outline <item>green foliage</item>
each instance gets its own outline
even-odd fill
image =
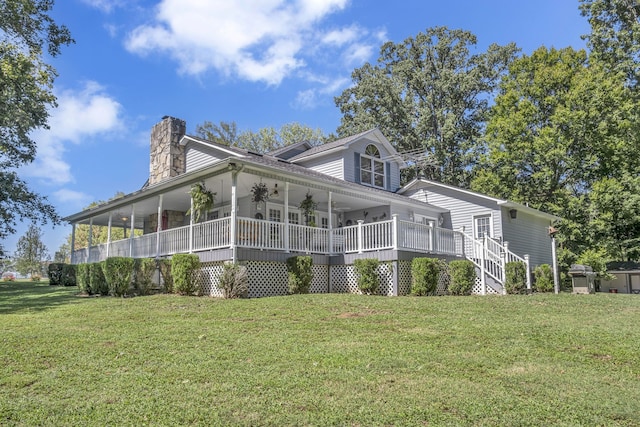
[[[200,221],[201,217],[206,217],[206,213],[213,207],[215,200],[216,193],[206,189],[204,182],[200,182],[192,185],[190,192],[190,195],[193,201],[193,213],[190,208],[186,213],[188,215],[192,214],[196,223]]]
[[[105,261],[88,264],[89,270],[89,285],[91,290],[91,294],[98,295],[108,295],[110,290],[110,286],[107,282],[104,269],[105,267]]]
[[[14,254],[15,267],[17,271],[23,275],[40,275],[43,264],[48,255],[46,247],[42,241],[43,234],[40,228],[31,223],[25,234],[18,240],[16,250]]]
[[[76,266],[71,264],[63,264],[61,277],[60,278],[60,284],[63,286],[76,286]]]
[[[526,264],[520,261],[512,261],[505,264],[505,289],[508,294],[521,294],[526,292]]]
[[[109,293],[114,296],[125,296],[129,290],[131,284],[134,266],[134,261],[132,258],[122,257],[109,257],[104,262],[104,272],[109,288]]]
[[[302,212],[305,219],[306,224],[310,226],[314,226],[314,213],[317,208],[317,202],[314,201],[311,193],[308,190],[304,199],[300,202],[299,207]]]
[[[140,295],[147,295],[150,293],[153,286],[153,275],[156,269],[156,263],[155,259],[149,258],[139,258],[134,260],[134,286],[139,296]]]
[[[453,295],[470,295],[474,286],[476,277],[475,264],[469,260],[454,260],[449,263],[451,281],[448,288],[449,293]]]
[[[197,276],[200,266],[200,261],[198,256],[194,254],[176,254],[172,256],[172,261],[171,270],[173,278],[173,288],[175,292],[181,295],[192,295],[199,291],[197,283]]]
[[[47,268],[48,272],[49,281],[49,285],[54,286],[58,286],[62,285],[62,278],[64,263],[50,263]]]
[[[76,284],[79,290],[83,294],[91,294],[90,280],[89,271],[89,263],[76,264]]]
[[[381,47],[377,65],[366,64],[352,72],[353,84],[334,100],[343,115],[338,131],[341,136],[348,136],[377,127],[391,141],[396,142],[398,151],[418,151],[431,154],[431,163],[418,171],[414,168],[408,169],[404,181],[410,180],[420,171],[428,178],[449,184],[467,186],[471,175],[471,171],[484,147],[479,143],[489,107],[489,102],[500,75],[515,55],[517,48],[513,43],[506,46],[490,45],[486,52],[471,54],[477,50],[477,39],[472,33],[461,30],[451,30],[445,27],[435,27],[397,44],[388,41]]]
[[[170,293],[174,293],[173,284],[173,277],[171,272],[172,260],[170,259],[160,259],[159,262],[159,268],[161,277],[165,292]]]
[[[364,258],[354,260],[354,266],[357,277],[357,283],[361,292],[368,295],[376,294],[378,291],[380,280],[378,274],[379,260],[372,258]]]
[[[294,256],[287,259],[286,263],[288,272],[288,278],[289,294],[299,294],[308,293],[310,288],[313,277],[312,267],[313,263],[311,256]]]
[[[240,264],[228,263],[223,264],[223,272],[219,283],[223,293],[223,297],[227,299],[240,298],[246,298],[248,295],[248,283],[249,281],[246,267]]]
[[[534,271],[535,282],[534,283],[534,287],[537,292],[550,292],[554,291],[554,281],[552,267],[548,264],[541,264],[536,267]]]
[[[440,260],[435,258],[415,257],[411,263],[411,294],[419,296],[432,295],[434,294],[437,288],[439,276],[442,270],[442,264]]]
[[[66,27],[57,25],[50,15],[54,1],[18,0],[0,1],[0,89],[1,121],[2,137],[0,141],[0,192],[3,196],[0,202],[0,241],[15,232],[16,221],[26,219],[44,224],[48,222],[59,223],[60,219],[46,199],[29,189],[27,183],[18,176],[16,169],[33,161],[36,155],[36,143],[32,138],[33,130],[47,127],[49,112],[57,104],[52,88],[57,71],[43,60],[59,55],[61,47],[73,42]],[[0,244],[0,256],[5,251]]]

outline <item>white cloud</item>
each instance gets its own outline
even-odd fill
[[[65,143],[71,143],[78,144],[97,135],[111,132],[120,128],[120,104],[105,93],[103,88],[95,82],[87,82],[82,90],[78,91],[65,90],[57,94],[58,107],[52,111],[49,120],[50,130],[41,129],[34,132],[32,137],[37,143],[37,156],[34,162],[20,169],[22,175],[39,178],[50,183],[61,185],[73,181],[69,164],[64,161]]]
[[[314,80],[317,82],[321,83],[321,86],[301,91],[298,92],[296,97],[292,104],[292,107],[303,110],[309,110],[314,108],[320,104],[326,101],[329,96],[334,94],[341,89],[345,87],[349,84],[350,80],[346,78],[339,78],[334,80],[324,79],[316,76]]]
[[[228,1],[164,0],[158,5],[153,24],[140,26],[130,33],[126,43],[127,50],[143,55],[164,52],[178,62],[180,72],[195,75],[214,69],[228,76],[234,76],[251,81],[260,81],[272,85],[277,85],[294,71],[306,66],[312,58],[305,55],[322,42],[323,35],[319,29],[319,24],[330,15],[345,9],[348,0],[246,0]],[[340,46],[353,42],[361,31],[355,25],[345,29],[337,29],[325,36],[325,44]]]
[[[126,0],[82,0],[82,2],[90,6],[100,10],[106,13],[110,13],[114,8],[120,7],[125,5]]]
[[[88,205],[93,200],[92,196],[84,193],[71,190],[67,189],[61,189],[52,193],[55,199],[62,204],[70,204],[75,206],[79,206],[83,207]]]

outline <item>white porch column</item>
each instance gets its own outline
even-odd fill
[[[284,221],[285,225],[284,232],[284,247],[285,253],[290,253],[290,238],[289,207],[289,182],[285,182],[284,199]]]
[[[482,243],[482,247],[480,252],[481,274],[481,291],[482,295],[486,295],[487,293],[485,263],[486,240],[486,234],[483,238]]]
[[[465,228],[463,225],[460,229],[461,242],[462,250],[462,256],[466,258],[466,254],[465,243],[466,245],[465,238],[465,233],[464,235]]]
[[[364,220],[358,220],[357,223],[357,237],[358,253],[362,253],[363,251],[363,231],[362,227],[364,222]]]
[[[236,229],[237,223],[237,176],[240,171],[238,170],[233,170],[232,173],[231,199],[230,226],[230,243],[232,251],[232,262],[235,264],[237,261]]]
[[[163,224],[162,223],[162,212],[163,198],[163,194],[161,194],[160,196],[159,194],[159,199],[157,219],[156,242],[156,254],[155,259],[159,258],[160,254],[160,238]]]
[[[71,243],[70,254],[70,263],[73,264],[75,263],[75,258],[74,254],[75,250],[75,241],[76,223],[72,223]]]
[[[526,279],[527,287],[528,291],[531,291],[532,287],[531,277],[530,270],[530,258],[528,254],[525,254],[524,257],[526,268]]]
[[[500,254],[501,261],[500,264],[501,272],[501,276],[503,284],[503,295],[507,294],[505,283],[506,285],[506,263],[507,255],[506,251],[501,251]]]
[[[436,222],[434,221],[429,221],[429,224],[431,228],[431,241],[430,245],[433,252],[437,252],[438,250],[437,237]]]
[[[189,235],[189,253],[193,253],[193,228],[194,208],[193,197],[191,197],[190,200],[190,210]]]
[[[135,220],[135,206],[134,204],[132,205],[131,218],[130,234],[129,239],[129,257],[133,258],[134,256],[134,250],[133,244],[134,240]]]
[[[92,230],[93,224],[93,218],[90,218],[89,228],[88,239],[88,262],[92,262],[91,255],[92,240],[93,228]]]
[[[332,192],[328,190],[328,247],[328,253],[331,254],[333,253],[333,231],[332,208]]]
[[[398,249],[398,235],[399,231],[398,226],[398,215],[399,214],[396,213],[392,214],[392,241],[393,249],[396,250]],[[396,290],[396,296],[397,294],[397,288]]]
[[[108,228],[107,240],[106,253],[106,257],[109,258],[110,254],[111,235],[112,225],[112,219],[113,213],[109,211]]]
[[[551,233],[552,254],[554,285],[554,290],[555,294],[559,294],[560,286],[558,274],[557,256],[556,252],[556,248],[555,235]]]

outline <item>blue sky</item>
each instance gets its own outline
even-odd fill
[[[478,37],[478,53],[492,43],[505,44],[514,41],[527,55],[540,46],[584,48],[581,38],[590,28],[578,10],[578,0],[297,0],[57,0],[53,12],[55,22],[68,26],[76,42],[51,62],[59,73],[55,86],[59,107],[51,111],[50,130],[33,132],[39,149],[36,161],[18,172],[36,192],[45,195],[63,217],[76,212],[94,201],[107,200],[120,191],[128,194],[141,188],[149,174],[149,131],[166,114],[186,120],[188,134],[205,121],[235,121],[240,131],[297,122],[332,133],[339,126],[340,114],[332,99],[349,86],[351,70],[378,59],[379,47],[386,41],[398,42],[436,25],[471,31]],[[52,256],[71,232],[69,224],[54,228],[43,226],[44,242]],[[20,222],[17,233],[3,242],[6,251],[13,252],[29,224]]]

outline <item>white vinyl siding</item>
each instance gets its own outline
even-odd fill
[[[185,148],[185,170],[187,173],[214,163],[227,158],[230,157],[230,154],[211,148],[200,145],[191,144],[187,144]]]
[[[520,211],[518,211],[516,219],[511,219],[507,208],[503,208],[503,226],[504,240],[508,241],[510,250],[515,253],[521,256],[525,254],[530,255],[530,264],[532,268],[541,264],[552,264],[551,240],[548,235],[549,221]]]
[[[323,157],[319,159],[312,159],[312,160],[299,163],[301,165],[317,172],[331,176],[338,179],[345,179],[344,160],[342,156],[344,152],[340,152],[332,155],[331,157]]]

